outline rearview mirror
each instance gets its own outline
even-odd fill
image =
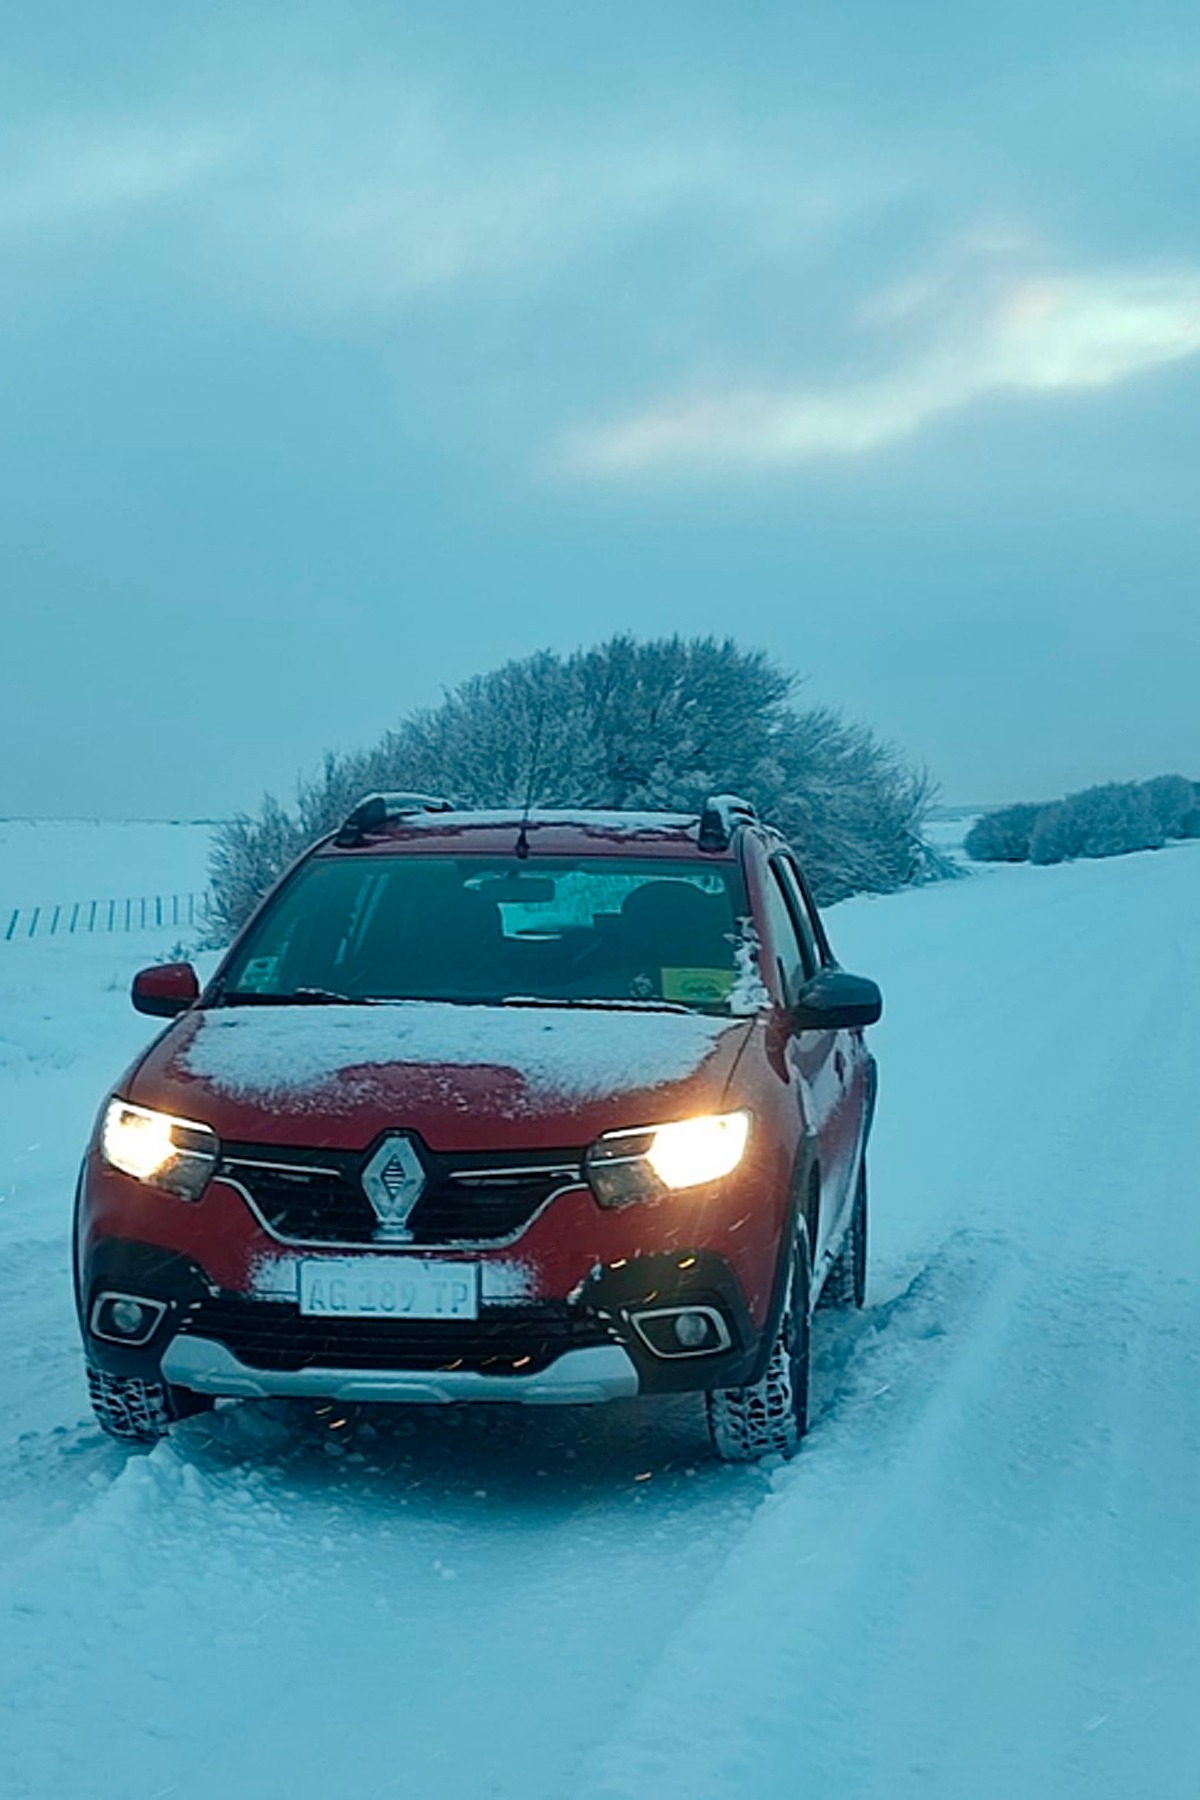
[[[189,962],[156,965],[140,971],[133,979],[131,995],[133,1007],[143,1014],[161,1017],[173,1017],[185,1010],[199,997],[200,989],[196,971]]]
[[[553,879],[514,872],[497,877],[489,876],[477,884],[471,883],[487,900],[504,904],[528,904],[547,903],[555,900],[556,888]]]
[[[868,1026],[878,1022],[882,1012],[882,997],[879,987],[872,980],[829,967],[821,971],[803,987],[788,1014],[793,1031],[850,1029]]]

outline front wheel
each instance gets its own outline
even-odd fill
[[[210,1410],[214,1403],[211,1398],[139,1378],[117,1377],[89,1365],[87,1369],[89,1396],[97,1421],[107,1434],[125,1443],[152,1444],[162,1439],[176,1420],[194,1413]]]
[[[790,1457],[796,1453],[807,1428],[810,1355],[810,1285],[807,1249],[802,1240],[795,1246],[786,1302],[766,1369],[760,1380],[744,1387],[712,1390],[707,1396],[709,1428],[716,1453],[725,1461],[749,1462],[772,1453]]]

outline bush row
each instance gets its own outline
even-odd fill
[[[972,860],[989,862],[1029,862],[1046,865],[1079,858],[1101,858],[1161,847],[1169,839],[1200,838],[1200,785],[1178,775],[1163,775],[1142,783],[1114,783],[1093,787],[1047,804],[1017,804],[984,814],[968,832],[964,847]]]

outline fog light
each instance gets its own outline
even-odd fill
[[[721,1311],[712,1305],[692,1305],[683,1307],[640,1309],[628,1315],[630,1322],[648,1349],[661,1358],[713,1354],[731,1348],[732,1340],[729,1328]]]
[[[138,1301],[123,1298],[116,1300],[112,1303],[110,1315],[113,1327],[124,1336],[137,1337],[143,1328],[146,1310]]]
[[[713,1341],[717,1335],[708,1316],[704,1312],[681,1312],[674,1320],[674,1334],[680,1345],[686,1349],[693,1350],[701,1348]]]
[[[90,1319],[90,1331],[95,1337],[132,1348],[141,1347],[149,1342],[167,1310],[166,1302],[110,1291],[99,1294],[93,1303]]]

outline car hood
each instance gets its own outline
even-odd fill
[[[381,1131],[401,1126],[417,1131],[434,1150],[582,1146],[604,1130],[673,1118],[719,1107],[748,1028],[748,1021],[655,1010],[455,1005],[427,1001],[368,1006],[236,1007],[189,1012],[154,1045],[125,1088],[127,1098],[210,1124],[227,1141],[363,1148]]]

